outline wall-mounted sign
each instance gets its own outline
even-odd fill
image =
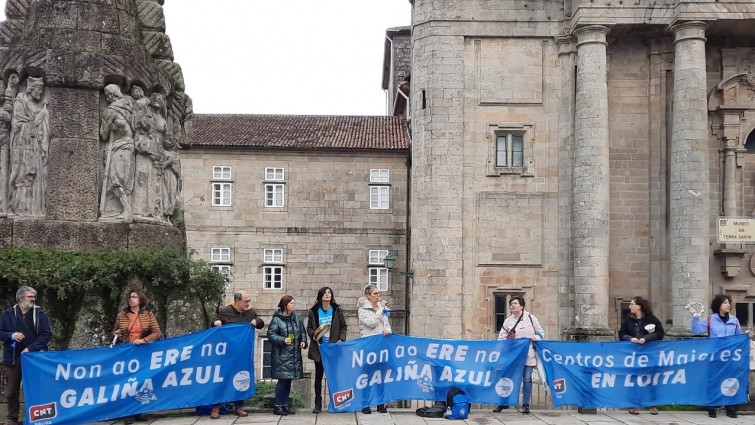
[[[720,217],[719,216],[717,223],[717,239],[719,243],[738,243],[755,242],[755,218]]]

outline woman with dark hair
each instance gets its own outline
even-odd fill
[[[271,360],[272,378],[277,379],[274,414],[282,415],[295,414],[294,409],[288,406],[292,380],[303,378],[303,367],[301,349],[307,348],[307,337],[304,325],[300,317],[295,312],[295,299],[289,295],[284,295],[279,302],[279,310],[275,312],[268,329],[268,338],[272,345],[271,352]]]
[[[315,399],[315,405],[313,411],[316,414],[322,412],[322,383],[324,371],[319,348],[320,343],[338,342],[346,340],[346,330],[347,326],[343,312],[341,308],[336,302],[330,287],[322,287],[317,294],[317,300],[310,310],[307,325],[307,334],[309,335],[311,342],[308,353],[308,358],[315,361],[315,379],[314,383]],[[319,329],[328,329],[320,335],[318,332],[319,340],[315,335],[315,331]]]
[[[691,319],[691,331],[696,334],[702,334],[707,332],[711,338],[716,338],[730,336],[744,333],[736,316],[730,315],[732,299],[728,294],[715,295],[710,305],[712,314],[705,320],[701,320],[700,317],[695,316],[696,311],[690,307],[690,312],[693,316]],[[736,405],[727,405],[725,408],[727,417],[737,418]],[[716,410],[717,406],[709,406],[708,412],[709,417],[714,418],[717,416]]]
[[[619,333],[619,339],[622,341],[630,341],[636,344],[645,344],[646,342],[662,340],[665,334],[662,324],[654,315],[649,302],[640,296],[636,296],[631,301],[629,305],[630,313],[623,321]],[[651,406],[650,411],[651,415],[658,415],[658,410],[656,406]],[[639,408],[630,408],[629,413],[633,415],[639,415]]]
[[[536,317],[525,310],[525,301],[523,297],[519,296],[512,296],[509,302],[510,316],[506,318],[499,333],[498,340],[517,338],[527,338],[531,340],[524,371],[522,387],[522,414],[530,414],[530,410],[529,406],[532,390],[532,376],[534,368],[538,366],[534,348],[534,342],[544,339],[544,330]],[[492,411],[498,413],[508,407],[504,405],[499,405]]]
[[[155,316],[151,311],[145,310],[148,300],[142,289],[135,288],[128,291],[126,297],[126,307],[122,310],[118,312],[114,329],[111,335],[123,342],[128,342],[138,345],[154,341],[160,338],[161,332]],[[147,420],[141,415],[129,416],[124,418],[124,424],[131,424],[135,420],[142,421]]]

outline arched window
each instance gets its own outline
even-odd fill
[[[745,145],[746,150],[748,155],[749,154],[755,154],[755,131],[751,131],[747,138]]]

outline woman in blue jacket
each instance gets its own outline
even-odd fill
[[[707,332],[711,338],[716,338],[730,336],[744,333],[737,318],[730,314],[732,301],[729,295],[721,294],[723,295],[716,295],[712,301],[710,306],[712,314],[702,321],[700,317],[694,316],[695,310],[691,308],[689,313],[693,314],[691,321],[691,331],[696,334],[702,334]],[[727,417],[737,418],[736,409],[737,405],[727,405],[725,408]],[[707,408],[709,417],[716,418],[716,407],[712,406]]]

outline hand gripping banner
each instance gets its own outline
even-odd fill
[[[472,403],[500,404],[517,405],[530,339],[519,339],[496,341],[470,341],[431,339],[392,334],[387,336],[378,335],[337,343],[324,343],[319,347],[330,391],[332,412],[354,412],[366,407],[398,400],[422,400],[445,401],[447,392],[453,386],[463,389]]]
[[[241,400],[251,397],[254,393],[254,328],[246,323],[219,327],[179,337],[171,338],[140,345],[122,344],[112,347],[61,351],[31,352],[22,354],[22,369],[26,411],[25,423],[30,425],[83,424],[154,411]]]
[[[537,354],[545,369],[552,392],[554,407],[571,405],[576,406],[602,408],[614,408],[682,404],[707,406],[733,405],[747,402],[749,369],[749,340],[746,334],[720,338],[700,338],[688,340],[664,341],[636,344],[629,342],[581,343],[569,342],[539,341],[536,345]]]

